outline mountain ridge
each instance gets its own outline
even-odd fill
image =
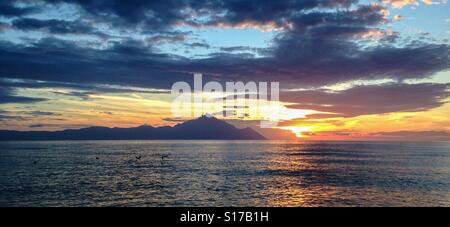
[[[65,140],[266,140],[266,138],[251,128],[246,128],[240,129],[226,122],[213,117],[202,116],[199,118],[186,121],[173,126],[167,126],[155,127],[148,125],[143,125],[132,128],[120,128],[116,127],[112,128],[101,126],[94,126],[78,129],[68,129],[60,131],[24,131],[0,130],[0,140]]]

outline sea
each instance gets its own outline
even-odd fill
[[[78,207],[82,206],[121,207],[147,206],[151,207],[170,206],[233,206],[291,207],[392,206],[450,206],[450,142],[310,142],[262,141],[74,141],[0,142],[0,207]]]

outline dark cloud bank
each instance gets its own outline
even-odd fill
[[[296,108],[309,108],[337,113],[343,116],[350,116],[398,111],[419,111],[440,106],[448,96],[448,85],[424,84],[411,85],[403,84],[402,80],[424,78],[450,68],[449,44],[412,40],[404,44],[400,34],[378,28],[389,22],[384,13],[386,9],[379,5],[362,5],[356,0],[336,0],[268,1],[246,0],[233,1],[165,0],[140,1],[104,0],[93,1],[71,0],[45,0],[32,4],[18,6],[16,1],[1,1],[0,6],[0,15],[11,20],[10,24],[2,26],[8,29],[45,32],[49,37],[20,44],[7,41],[0,42],[0,77],[4,79],[18,79],[47,81],[49,87],[53,84],[83,87],[87,90],[96,90],[95,84],[110,84],[168,89],[176,81],[189,81],[193,72],[201,72],[215,80],[280,81],[282,88],[315,87],[353,80],[391,78],[398,83],[378,86],[363,86],[337,93],[329,93],[319,90],[281,94],[281,100],[297,102]],[[263,57],[251,57],[233,52],[246,47],[222,48],[220,52],[203,59],[191,59],[157,51],[158,42],[184,42],[188,34],[177,31],[176,26],[181,24],[197,27],[239,27],[243,25],[262,28],[271,27],[280,31],[270,48],[259,50]],[[77,21],[64,18],[44,20],[33,18],[33,13],[42,11],[47,4],[59,5],[65,3],[77,5],[80,17]],[[107,39],[108,35],[99,30],[97,23],[107,24],[114,29],[132,29],[141,34],[149,34],[149,39],[137,40],[130,37],[121,37],[120,41]],[[81,45],[76,41],[61,40],[54,35],[88,35],[102,39],[109,44],[107,48],[92,48]],[[16,85],[10,82],[2,88],[0,103],[44,101],[39,99],[14,96],[13,91]]]

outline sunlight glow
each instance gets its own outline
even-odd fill
[[[313,126],[300,127],[292,126],[287,126],[283,127],[279,127],[280,129],[289,130],[293,132],[296,136],[298,138],[306,138],[309,137],[303,134],[306,132],[310,132],[313,128]]]

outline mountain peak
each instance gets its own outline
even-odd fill
[[[264,140],[265,138],[258,133],[252,129],[248,128],[243,129],[239,129],[223,120],[218,119],[214,117],[204,115],[199,118],[187,121],[177,125],[172,128],[179,133],[176,134],[182,134],[185,132],[191,133],[191,135],[184,135],[193,139],[206,139],[229,140]]]
[[[203,115],[195,119],[190,120],[192,121],[222,121],[218,119],[212,115]]]
[[[222,120],[220,120],[212,116],[203,115],[198,118],[186,121],[182,123],[181,123],[177,125],[195,124],[216,124],[229,125],[229,124]]]
[[[147,128],[152,128],[154,127],[148,124],[144,124],[137,127],[138,128],[144,129]]]

